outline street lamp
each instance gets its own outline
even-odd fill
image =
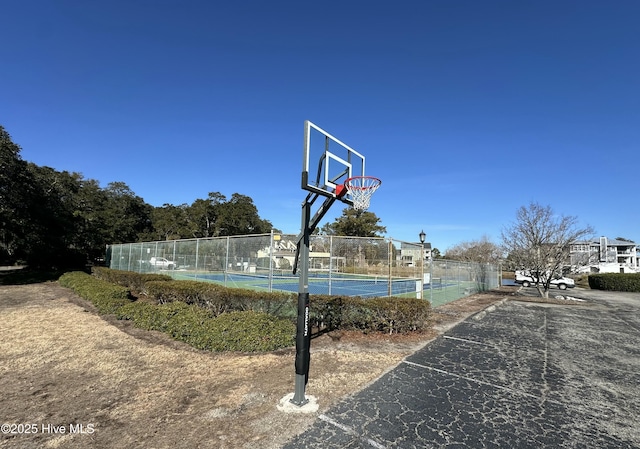
[[[419,233],[419,237],[421,244],[421,269],[422,275],[421,273],[420,288],[420,299],[424,299],[424,244],[426,237],[426,235],[423,230]]]

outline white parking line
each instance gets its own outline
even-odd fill
[[[404,361],[402,362],[404,363],[421,368],[422,368],[434,371],[439,373],[458,378],[466,380],[474,383],[489,386],[498,389],[504,390],[509,392],[515,394],[532,398],[540,400],[542,402],[548,402],[556,404],[563,405],[561,403],[553,400],[536,395],[532,394],[522,391],[499,385],[468,377],[460,375],[443,370],[420,364],[414,362]]]
[[[340,423],[323,414],[322,413],[319,417],[320,420],[327,422],[327,423],[336,427],[348,434],[358,437],[363,441],[372,447],[376,449],[386,449],[386,447],[380,444],[375,441],[368,438],[364,438],[360,436],[358,432],[355,431],[355,429]]]

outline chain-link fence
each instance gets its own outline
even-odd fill
[[[312,235],[310,241],[309,280],[309,293],[365,297],[388,296],[409,296],[428,299],[435,307],[473,293],[499,287],[501,274],[499,267],[493,265],[444,260],[430,260],[429,253],[418,243],[405,242],[387,238],[371,238]],[[292,272],[296,255],[297,239],[296,235],[272,234],[162,241],[111,245],[106,249],[109,268],[144,273],[163,273],[179,279],[221,283],[226,286],[271,291],[275,290],[297,292],[300,278]]]

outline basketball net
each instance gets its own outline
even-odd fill
[[[347,179],[344,183],[347,192],[350,196],[354,209],[363,211],[368,209],[370,204],[370,200],[373,194],[381,185],[381,180],[377,178],[369,176],[358,176]]]

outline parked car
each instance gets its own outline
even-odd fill
[[[178,265],[174,262],[162,257],[151,257],[149,261],[149,264],[153,267],[157,268],[158,269],[169,269],[167,270],[175,269]]]
[[[529,287],[538,283],[543,283],[545,279],[544,278],[538,279],[529,272],[527,271],[515,271],[515,282],[525,287]],[[570,278],[559,276],[555,276],[551,279],[550,284],[555,286],[562,290],[569,288],[574,288],[575,284],[574,280]]]

